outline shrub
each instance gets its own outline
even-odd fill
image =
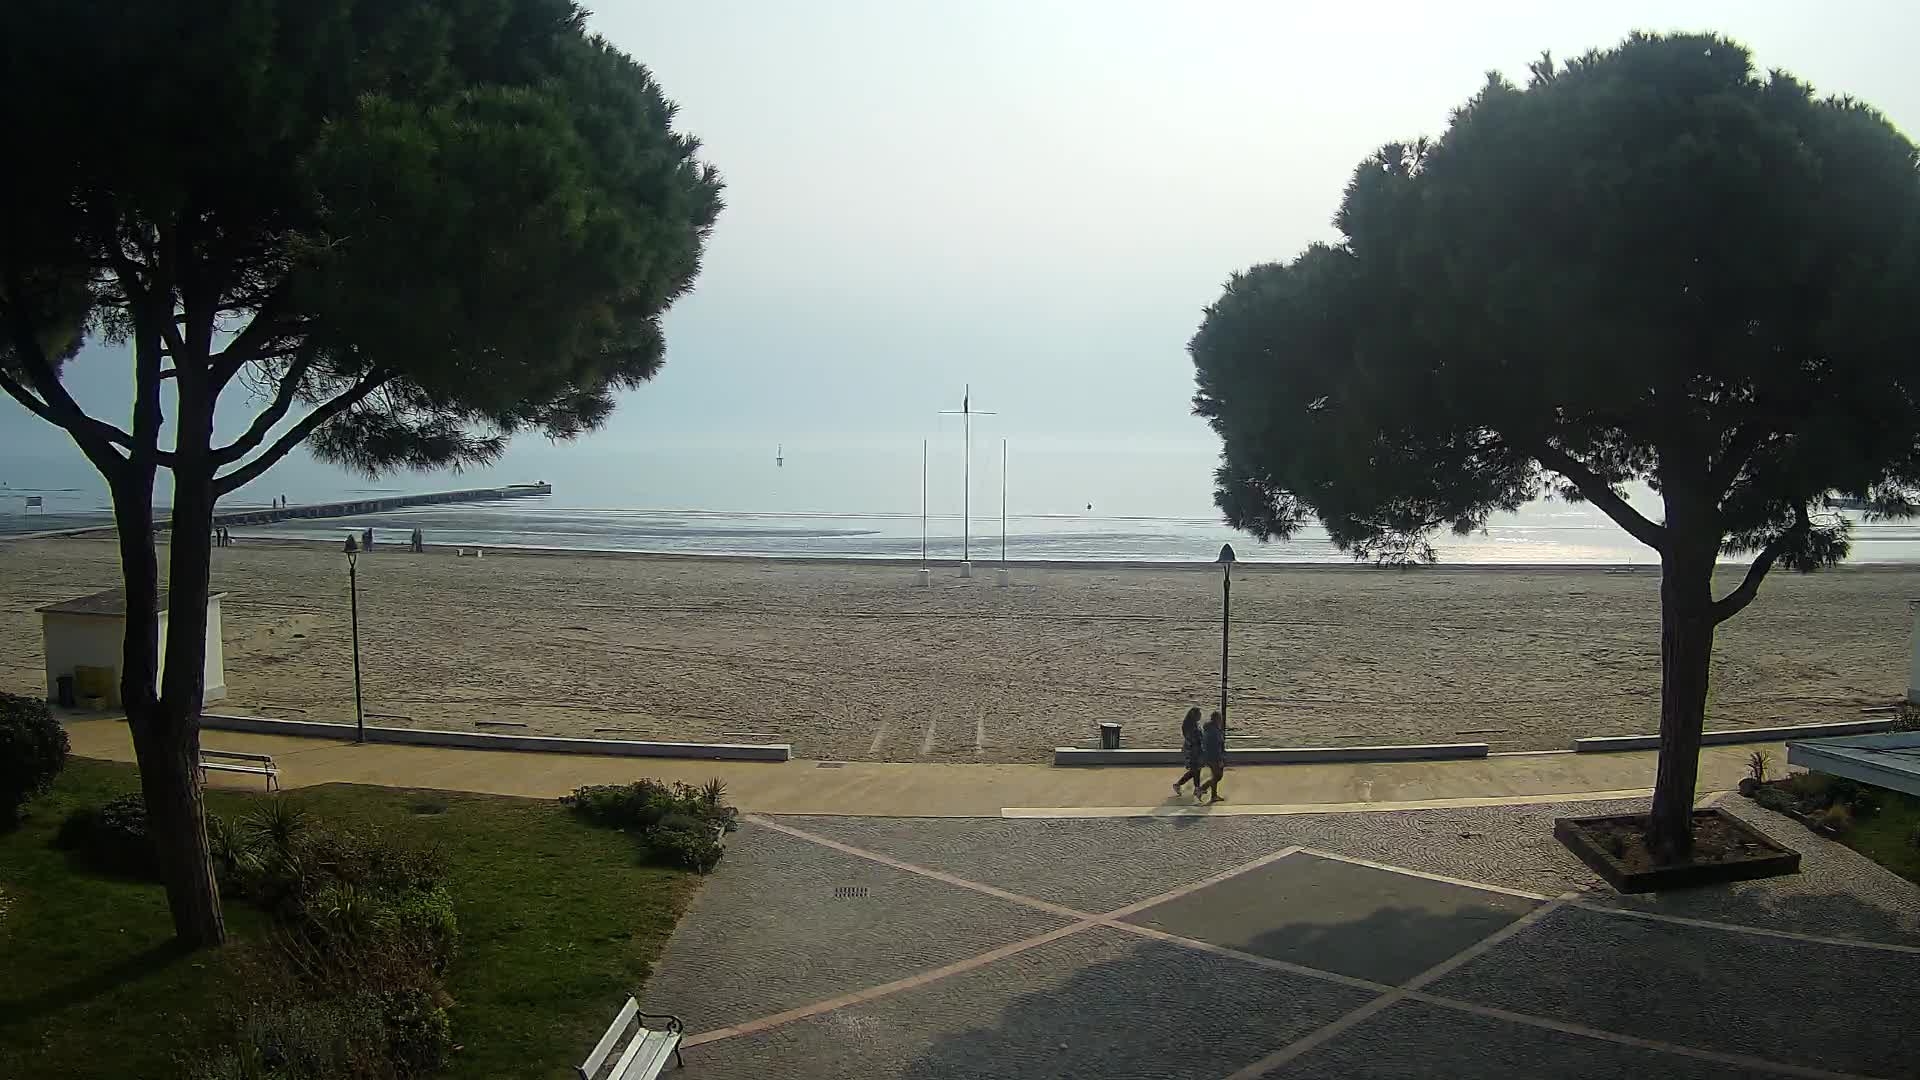
[[[443,887],[409,890],[383,904],[375,914],[376,925],[384,933],[424,945],[429,955],[429,961],[436,974],[443,974],[457,952],[459,937],[458,921],[451,894]]]
[[[252,1004],[240,1024],[236,1043],[208,1057],[190,1073],[192,1080],[332,1080],[339,1077],[370,1077],[393,1075],[383,1067],[386,1054],[383,1012],[378,994],[360,993],[333,998]]]
[[[46,793],[65,763],[69,747],[68,738],[64,730],[52,716],[45,702],[38,699],[12,694],[0,694],[0,829],[8,828],[17,822],[20,809],[29,799]]]
[[[100,807],[84,807],[74,810],[62,823],[55,837],[55,846],[74,852],[90,865],[105,872],[150,879],[157,874],[157,860],[148,826],[147,813],[142,794],[132,793],[114,798]]]
[[[725,784],[716,778],[700,788],[677,782],[670,787],[647,778],[627,785],[601,785],[582,787],[559,800],[572,811],[595,825],[620,829],[636,836],[648,861],[707,872],[719,861],[723,848],[716,835],[735,830],[738,824],[738,810],[724,804]]]
[[[450,1017],[433,993],[416,987],[379,993],[380,1013],[387,1058],[399,1076],[421,1076],[437,1072],[446,1065],[453,1046]]]
[[[1790,791],[1777,786],[1768,785],[1759,787],[1753,794],[1754,801],[1761,806],[1779,813],[1791,815],[1799,810],[1799,802]]]
[[[1848,804],[1836,802],[1813,815],[1812,824],[1818,829],[1833,835],[1843,834],[1851,829],[1853,822],[1853,813]]]
[[[1758,784],[1763,784],[1768,780],[1768,776],[1772,763],[1772,756],[1766,750],[1754,750],[1749,756],[1747,764],[1750,778]]]
[[[717,864],[724,850],[710,827],[658,829],[648,835],[645,842],[652,861],[666,865],[677,866],[704,874],[711,871]]]
[[[1825,805],[1832,778],[1826,774],[1810,772],[1802,772],[1789,777],[1786,786],[1793,795],[1811,805]]]

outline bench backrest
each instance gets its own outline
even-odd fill
[[[251,761],[272,765],[272,755],[254,753],[224,751],[202,748],[200,752],[203,758],[209,757],[227,759]]]
[[[638,1012],[638,1002],[630,995],[611,1025],[582,1065],[578,1067],[580,1080],[592,1080]]]

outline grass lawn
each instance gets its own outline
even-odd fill
[[[447,1076],[569,1078],[628,992],[641,986],[699,880],[687,872],[640,866],[632,840],[621,833],[586,827],[552,801],[328,784],[286,795],[324,818],[365,823],[412,842],[438,844],[446,853],[461,930],[460,953],[447,978],[457,1050]],[[225,906],[231,943],[217,952],[183,954],[173,948],[163,890],[156,884],[109,878],[83,868],[49,844],[67,811],[139,789],[133,766],[72,759],[52,794],[30,805],[27,822],[0,843],[0,1076],[163,1078],[180,1075],[182,1058],[221,1039],[236,1001],[236,955],[266,931],[266,919],[239,900]],[[262,795],[215,789],[208,792],[209,809],[228,817],[244,814]]]
[[[1838,839],[1843,843],[1906,879],[1920,884],[1920,845],[1914,842],[1920,835],[1920,798],[1880,788],[1876,792],[1881,804],[1881,813],[1869,818],[1856,818],[1852,828]]]

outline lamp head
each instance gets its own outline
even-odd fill
[[[1230,544],[1223,544],[1218,556],[1216,562],[1223,564],[1233,564],[1236,560],[1236,556]]]

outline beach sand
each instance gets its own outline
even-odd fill
[[[1177,720],[1188,704],[1211,707],[1219,697],[1220,589],[1218,568],[1014,568],[1012,588],[996,589],[990,569],[969,582],[938,566],[931,589],[914,588],[912,566],[490,553],[482,560],[391,549],[360,557],[361,658],[369,723],[516,732],[475,722],[506,721],[558,735],[792,743],[799,758],[1041,762],[1056,745],[1094,745],[1097,721],[1122,721],[1127,746],[1177,745]],[[1234,579],[1231,729],[1250,746],[1486,741],[1496,750],[1564,749],[1573,737],[1657,731],[1659,655],[1656,571],[1239,567]],[[1709,727],[1853,720],[1860,706],[1897,701],[1906,688],[1911,596],[1920,596],[1920,569],[1859,567],[1815,575],[1773,574],[1752,607],[1719,629]],[[214,587],[225,592],[226,712],[351,722],[353,707],[345,557],[331,547],[244,542],[215,552]],[[115,547],[102,539],[0,542],[0,689],[39,694],[43,680],[37,607],[119,584]]]

